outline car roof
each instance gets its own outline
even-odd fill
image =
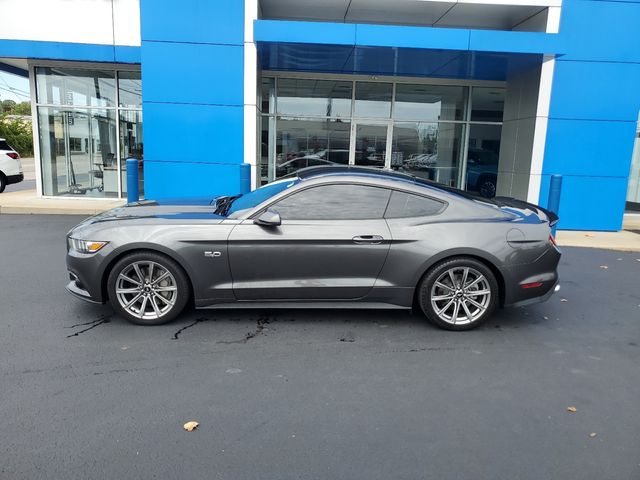
[[[345,176],[367,178],[373,178],[403,182],[416,186],[432,189],[449,194],[460,196],[469,200],[479,200],[491,203],[488,199],[481,198],[459,189],[451,187],[418,177],[404,173],[371,167],[335,165],[336,166],[314,166],[301,169],[291,174],[290,177],[297,177],[304,180],[322,177],[339,176]]]

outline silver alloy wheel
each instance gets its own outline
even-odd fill
[[[473,268],[457,266],[444,271],[435,281],[431,290],[431,304],[435,312],[441,320],[454,325],[465,325],[473,322],[482,316],[489,306],[491,299],[491,287],[485,276]]]
[[[176,280],[169,270],[154,261],[137,261],[126,266],[118,275],[115,288],[117,299],[121,307],[134,317],[144,320],[154,320],[162,317],[171,311],[177,299],[178,291]]]

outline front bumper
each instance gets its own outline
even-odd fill
[[[82,288],[83,286],[80,282],[78,278],[72,273],[69,274],[71,279],[65,288],[67,292],[77,298],[96,304],[101,304],[102,302],[98,301],[91,297],[89,293],[86,289]]]

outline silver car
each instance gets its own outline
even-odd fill
[[[510,198],[487,199],[403,174],[374,169],[336,166],[308,168],[242,196],[227,196],[191,201],[141,201],[88,218],[68,233],[67,265],[71,277],[66,289],[79,298],[98,303],[110,302],[117,313],[135,324],[155,325],[174,320],[189,303],[198,308],[264,307],[419,309],[436,325],[451,330],[468,330],[488,318],[496,307],[523,305],[544,301],[559,288],[557,270],[560,253],[550,232],[558,218],[540,207]]]

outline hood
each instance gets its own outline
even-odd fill
[[[144,219],[189,220],[218,220],[220,221],[226,217],[214,213],[215,208],[211,198],[193,198],[189,199],[181,198],[180,199],[146,200],[130,203],[122,207],[115,208],[97,215],[88,219],[84,223],[96,223],[112,221],[122,221]]]

